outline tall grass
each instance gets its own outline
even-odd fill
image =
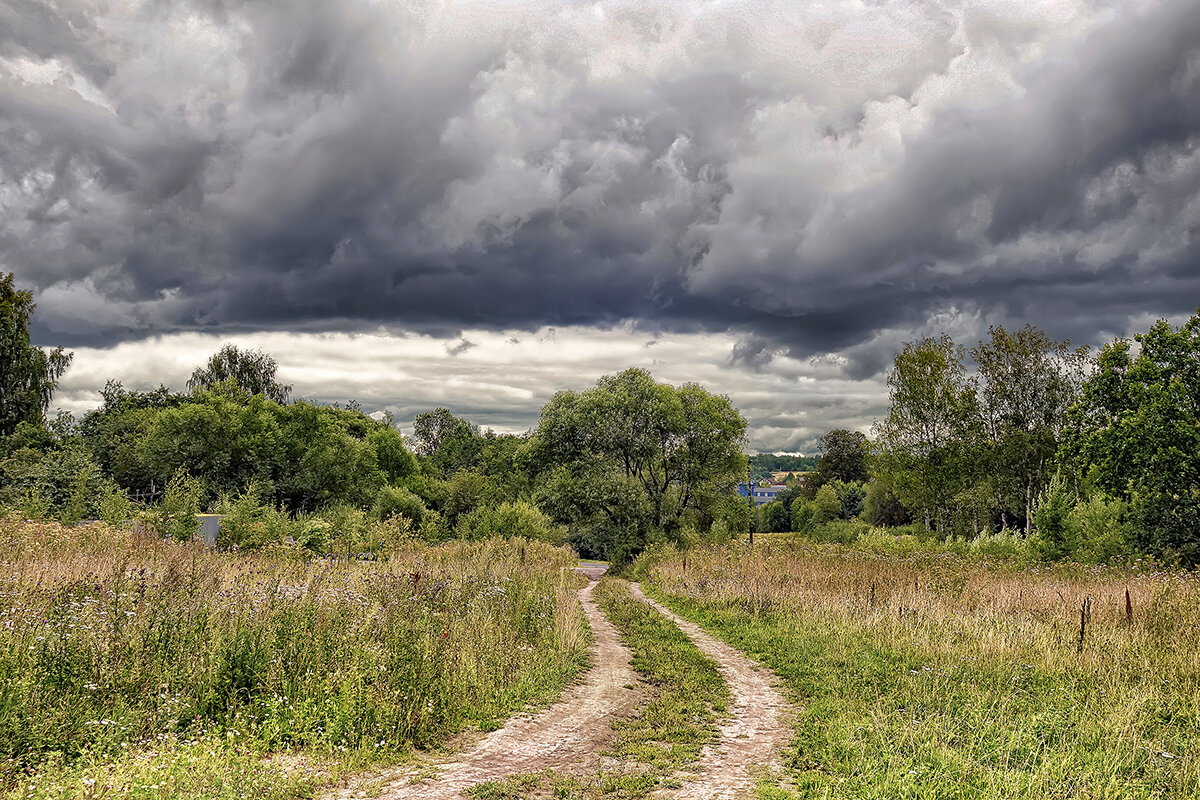
[[[384,564],[305,559],[277,552],[225,556],[193,543],[170,543],[98,525],[84,529],[26,523],[10,517],[0,522],[0,786],[15,787],[46,765],[105,762],[133,749],[221,736],[257,752],[302,748],[315,753],[357,752],[396,753],[412,745],[431,746],[470,723],[488,727],[527,701],[554,696],[585,664],[588,632],[574,595],[573,554],[541,543],[516,540],[402,549]]]
[[[796,543],[751,549],[741,546],[693,550],[686,554],[662,555],[645,570],[667,603],[779,672],[802,708],[784,788],[763,789],[766,797],[1194,797],[1200,795],[1200,580],[1195,575],[1073,566],[1020,568],[951,554],[882,556],[831,545]]]

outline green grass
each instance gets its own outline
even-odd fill
[[[503,780],[477,784],[468,794],[480,800],[519,800],[534,796],[560,798],[640,798],[663,786],[679,786],[687,770],[696,770],[702,746],[715,738],[719,716],[725,712],[730,694],[715,664],[701,653],[675,625],[645,603],[632,597],[627,581],[605,577],[593,591],[596,600],[633,654],[632,666],[645,682],[645,697],[633,718],[616,724],[614,739],[605,754],[617,764],[593,775],[579,776],[547,773],[515,775]]]
[[[306,560],[285,553],[219,554],[194,544],[172,544],[100,526],[79,529],[7,519],[0,520],[0,795],[36,797],[91,797],[103,785],[157,786],[161,796],[174,796],[152,777],[162,770],[179,773],[179,797],[223,797],[250,780],[246,793],[303,796],[338,772],[403,759],[412,746],[436,747],[453,733],[471,726],[491,727],[524,705],[553,699],[586,665],[589,633],[575,597],[574,554],[542,544],[513,540],[402,549],[385,563]],[[211,770],[177,767],[210,751]],[[271,753],[308,770],[283,772]]]
[[[686,569],[681,557],[669,557],[646,569],[661,601],[772,669],[783,678],[800,712],[782,786],[759,788],[762,797],[931,798],[1189,798],[1200,796],[1200,581],[1189,575],[1137,575],[1107,570],[998,569],[945,556],[933,561],[876,557],[828,547],[734,547],[689,552]],[[1079,605],[1084,597],[1092,597],[1094,610],[1078,653]],[[1132,626],[1125,623],[1124,588],[1129,587],[1135,611]]]

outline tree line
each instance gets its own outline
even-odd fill
[[[83,519],[135,520],[168,535],[190,536],[199,511],[222,513],[222,545],[256,547],[286,543],[324,553],[376,551],[411,535],[434,541],[505,534],[572,543],[584,554],[622,560],[656,540],[687,542],[749,529],[750,512],[734,488],[746,476],[745,421],[728,400],[695,384],[666,385],[637,368],[603,378],[588,390],[558,392],[543,409],[537,427],[522,436],[485,430],[442,407],[416,415],[412,440],[407,442],[388,416],[377,420],[359,410],[292,400],[271,355],[226,344],[192,374],[185,391],[133,391],[112,380],[102,390],[102,405],[79,419],[46,417],[53,391],[71,356],[60,349],[48,353],[29,344],[28,324],[33,305],[31,294],[16,290],[9,275],[0,284],[0,389],[0,505],[30,517],[55,517],[69,524]]]
[[[877,526],[913,525],[919,534],[945,539],[1011,531],[1037,543],[1043,556],[1101,562],[1142,553],[1190,566],[1200,563],[1200,311],[1177,328],[1162,319],[1136,336],[1115,339],[1095,354],[1054,339],[1033,325],[1014,331],[994,325],[987,337],[968,349],[945,334],[904,343],[888,374],[889,411],[872,429],[873,437],[839,429],[824,436],[816,473],[758,511],[756,523],[761,530],[808,530],[839,519],[859,519]]]
[[[973,537],[1007,529],[1039,542],[1046,556],[1101,560],[1141,552],[1191,565],[1200,562],[1200,311],[1178,329],[1161,320],[1144,333],[1111,342],[1094,355],[1031,326],[1013,332],[998,326],[970,349],[943,335],[905,343],[888,373],[889,411],[871,433],[837,429],[822,436],[820,458],[770,455],[745,457],[746,422],[728,399],[694,384],[664,385],[639,368],[603,378],[585,391],[560,391],[543,407],[537,427],[522,435],[495,433],[441,408],[418,414],[408,442],[388,417],[376,420],[359,410],[292,400],[269,354],[226,345],[195,370],[185,390],[132,391],[110,380],[100,407],[78,419],[46,417],[52,394],[72,355],[30,346],[27,328],[34,300],[0,275],[0,507],[71,522],[83,519],[140,520],[184,536],[200,510],[223,512],[225,544],[250,547],[289,541],[319,552],[376,550],[397,539],[416,535],[430,541],[506,533],[574,544],[583,554],[622,560],[655,541],[723,540],[742,531],[812,531],[840,521],[911,527],[926,537]],[[754,513],[735,489],[749,474],[808,467],[806,478]]]

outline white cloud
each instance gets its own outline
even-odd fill
[[[357,400],[366,411],[391,410],[403,428],[417,413],[443,405],[481,425],[505,432],[521,432],[536,425],[539,409],[557,390],[589,388],[599,377],[633,367],[647,368],[661,383],[697,382],[714,392],[727,394],[749,422],[750,447],[763,450],[812,448],[816,439],[833,427],[848,426],[866,430],[880,412],[881,383],[878,379],[858,381],[846,378],[834,362],[804,363],[783,357],[760,372],[732,367],[727,358],[735,340],[720,334],[664,334],[653,338],[639,330],[561,327],[532,332],[469,330],[462,334],[476,345],[452,357],[445,350],[454,342],[425,335],[268,333],[227,337],[185,333],[120,344],[111,348],[75,348],[74,359],[55,396],[55,405],[79,416],[100,403],[99,389],[111,378],[130,389],[149,390],[161,384],[182,392],[189,375],[226,341],[271,353],[279,365],[278,380],[293,386],[293,396],[331,403]]]

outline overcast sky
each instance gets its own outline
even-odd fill
[[[749,420],[751,449],[808,450],[832,426],[865,429],[886,410],[885,370],[904,341],[945,330],[970,345],[992,324],[1035,325],[1082,345],[1145,329],[1154,318],[1184,319],[1200,305],[1200,8],[1196,0],[845,0],[766,2],[495,0],[479,2],[0,0],[0,267],[36,294],[35,341],[76,351],[55,403],[77,412],[95,404],[105,380],[181,389],[191,370],[227,340],[268,350],[299,396],[393,410],[401,423],[438,404],[497,430],[526,430],[554,390],[587,387],[601,375],[640,365],[672,384],[692,379],[730,396]]]

